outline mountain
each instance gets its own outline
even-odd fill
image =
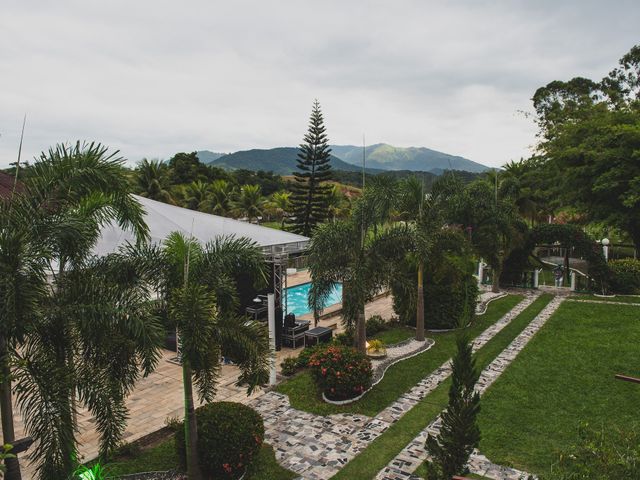
[[[444,170],[462,170],[477,173],[487,170],[491,168],[462,157],[452,155],[422,147],[413,147],[403,148],[381,143],[366,147],[366,166],[373,168],[385,170],[406,170],[431,172],[437,175],[441,174]],[[332,145],[332,154],[353,165],[362,165],[362,146]]]
[[[197,151],[197,156],[201,163],[208,164],[212,162],[225,155],[224,153],[212,152],[213,151],[204,150],[202,151]]]
[[[299,150],[294,147],[281,147],[270,149],[255,149],[237,152],[220,156],[212,161],[206,162],[214,166],[226,169],[233,170],[239,169],[271,171],[275,174],[282,175],[291,175],[296,169],[296,161]],[[345,162],[333,155],[330,157],[330,162],[334,170],[353,171],[360,171],[360,166]],[[373,174],[380,173],[381,170],[367,168],[367,172]],[[199,158],[203,161],[199,151],[198,153]]]

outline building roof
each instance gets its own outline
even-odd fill
[[[309,241],[308,237],[219,216],[191,210],[163,203],[138,196],[134,196],[142,205],[146,212],[145,220],[149,228],[152,243],[161,243],[171,232],[179,231],[187,235],[191,235],[203,244],[218,236],[229,235],[249,238],[258,244],[267,255],[274,256],[302,252],[306,248]],[[124,231],[114,223],[103,229],[101,236],[94,248],[94,253],[98,255],[104,255],[114,252],[127,241],[132,243],[136,240],[130,231]]]
[[[15,180],[14,176],[7,174],[3,172],[0,172],[0,199],[7,199],[11,197],[14,188]],[[20,186],[17,187],[20,188]]]

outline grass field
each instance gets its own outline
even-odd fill
[[[106,466],[108,478],[117,478],[122,475],[142,472],[161,471],[176,469],[178,464],[173,435],[152,447],[133,451],[129,454],[117,457]],[[247,471],[246,480],[288,480],[296,478],[295,474],[283,468],[277,463],[273,450],[269,445],[265,444],[260,451]]]
[[[409,328],[405,326],[394,326],[387,330],[379,332],[371,337],[371,339],[381,340],[387,345],[392,345],[403,341],[415,336],[415,330]]]
[[[358,402],[343,406],[336,406],[325,403],[321,398],[309,373],[303,372],[278,386],[276,391],[288,395],[291,405],[297,409],[323,415],[344,412],[360,413],[365,415],[374,416],[394,401],[428,374],[434,370],[452,356],[455,348],[455,332],[437,333],[428,332],[429,338],[435,339],[435,345],[425,352],[395,365],[389,368],[383,380]],[[522,300],[522,295],[510,295],[490,303],[487,313],[477,318],[469,330],[470,337],[475,337],[500,318]]]
[[[548,472],[551,464],[557,461],[558,453],[575,442],[579,422],[587,422],[596,427],[612,428],[639,424],[638,408],[640,404],[640,385],[618,381],[612,377],[618,372],[640,377],[640,312],[637,306],[627,306],[565,302],[483,397],[480,424],[482,435],[480,450],[494,462],[536,473]]]
[[[640,296],[621,295],[617,295],[613,297],[598,297],[594,295],[577,295],[570,297],[570,299],[581,300],[605,301],[609,302],[630,303],[640,303]]]
[[[450,383],[449,379],[444,382],[393,425],[382,435],[375,440],[361,453],[351,461],[333,478],[338,479],[371,479],[394,458],[402,449],[446,407]],[[482,348],[478,351],[476,356],[478,369],[482,369],[490,363],[530,322],[546,305],[551,299],[552,295],[543,295],[531,305],[510,323]],[[509,298],[509,297],[491,303],[487,315],[491,313],[498,303]]]

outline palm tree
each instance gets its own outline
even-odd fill
[[[348,206],[345,208],[345,196],[340,188],[337,184],[333,184],[331,189],[327,200],[329,213],[330,218],[334,221],[338,218],[342,218],[345,211],[348,210]]]
[[[168,167],[165,163],[155,160],[148,161],[145,157],[138,165],[136,169],[136,181],[139,194],[144,197],[170,204],[175,205],[175,201],[168,188]]]
[[[185,187],[185,196],[184,203],[187,208],[194,210],[204,211],[208,209],[209,203],[210,185],[200,180],[197,180],[192,182]]]
[[[147,237],[141,206],[130,196],[122,159],[99,144],[78,144],[70,146],[59,145],[40,156],[20,193],[16,193],[0,209],[0,262],[3,274],[0,280],[0,289],[12,298],[11,302],[3,302],[0,312],[3,372],[7,372],[12,364],[18,402],[24,415],[27,432],[36,439],[33,454],[39,476],[45,479],[66,478],[73,470],[77,445],[75,411],[80,400],[96,419],[103,455],[116,446],[124,430],[126,415],[124,399],[141,372],[148,374],[157,360],[162,328],[149,309],[146,286],[130,257],[119,254],[96,260],[89,257],[103,225],[112,222],[133,230],[140,240]],[[1,388],[3,431],[12,424],[11,383],[5,379]],[[8,478],[19,478],[15,464],[9,464]],[[46,282],[47,272],[54,278],[50,286]]]
[[[263,214],[263,210],[265,202],[264,198],[262,195],[260,185],[243,185],[237,197],[232,203],[235,213],[239,216],[247,217],[250,222]]]
[[[238,297],[236,278],[239,273],[249,273],[258,285],[264,285],[266,281],[264,257],[259,247],[247,239],[238,239],[231,237],[219,237],[203,246],[195,240],[175,231],[165,241],[163,247],[146,247],[139,250],[139,256],[145,259],[149,272],[155,272],[155,288],[161,293],[163,305],[177,329],[182,363],[185,407],[185,436],[189,479],[201,479],[197,453],[197,427],[194,409],[193,390],[194,383],[201,401],[211,402],[214,398],[220,369],[220,355],[233,358],[239,365],[241,372],[238,384],[247,384],[248,394],[268,379],[268,361],[270,352],[267,332],[264,325],[237,316]]]
[[[226,216],[230,214],[232,209],[232,198],[234,190],[232,185],[226,180],[222,179],[218,179],[213,181],[210,187],[210,191],[209,204],[211,213],[218,215]]]
[[[387,286],[392,275],[395,263],[401,261],[412,246],[412,237],[406,225],[380,225],[375,200],[372,196],[366,195],[358,202],[350,220],[321,224],[313,235],[309,252],[309,268],[312,280],[312,285],[309,295],[309,304],[314,311],[321,311],[326,298],[330,294],[336,283],[343,282],[343,320],[348,328],[356,330],[355,340],[357,348],[364,353],[366,348],[365,306],[383,286]]]
[[[281,229],[284,230],[284,226],[286,215],[290,210],[291,206],[291,192],[281,191],[279,192],[274,192],[269,203],[270,207],[274,210],[276,214],[281,220]]]
[[[446,182],[452,182],[447,174],[434,183],[431,193],[425,193],[423,181],[416,176],[408,177],[399,184],[399,193],[396,205],[400,219],[410,222],[415,227],[412,231],[415,237],[414,241],[416,248],[411,254],[413,262],[417,265],[416,330],[416,340],[425,341],[424,296],[424,265],[425,259],[438,252],[432,252],[435,236],[444,224],[444,213],[450,197],[447,193],[452,190]]]

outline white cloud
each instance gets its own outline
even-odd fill
[[[368,143],[386,142],[399,146],[426,146],[494,166],[525,155],[534,141],[535,127],[517,111],[528,110],[534,90],[552,80],[583,76],[601,78],[636,41],[640,9],[634,2],[567,1],[563,2],[429,2],[419,1],[363,2],[325,1],[237,2],[83,1],[38,2],[5,0],[0,18],[0,167],[15,160],[22,115],[28,113],[24,156],[28,158],[58,141],[93,138],[120,150],[133,161],[145,156],[167,158],[176,152],[203,149],[224,151],[298,144],[304,132],[312,100],[317,97],[322,104],[331,141],[340,144],[359,144],[365,131]]]

